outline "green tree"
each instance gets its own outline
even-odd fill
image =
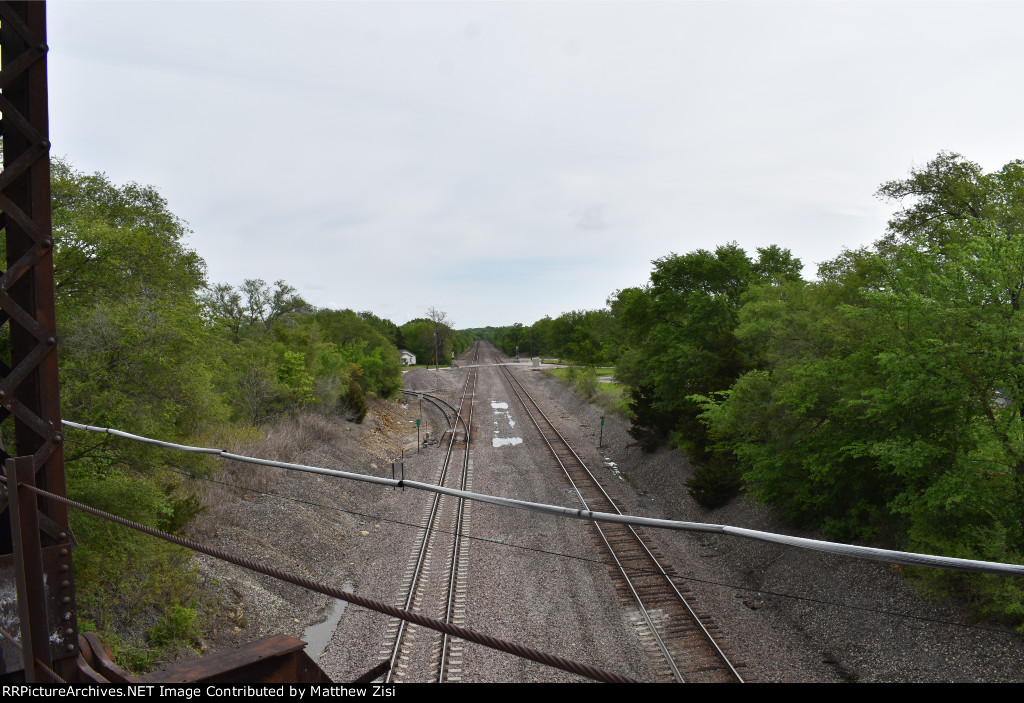
[[[189,231],[154,188],[135,184],[116,186],[102,174],[82,174],[60,159],[51,162],[54,254],[63,416],[73,419],[182,442],[225,419],[227,410],[215,391],[210,350],[217,348],[203,319],[198,295],[205,285],[205,264],[184,242]],[[196,597],[196,581],[185,550],[151,543],[74,510],[70,518],[79,543],[75,556],[77,595],[82,621],[90,621],[106,634],[112,629],[126,631],[169,608],[186,606]],[[180,531],[201,505],[180,479],[180,472],[202,474],[212,470],[212,462],[195,455],[167,452],[106,436],[68,431],[65,451],[68,496],[165,530]],[[151,666],[155,661],[147,643],[126,638],[120,649],[138,653],[132,660],[138,666]]]
[[[283,361],[278,370],[278,379],[286,390],[289,407],[294,409],[312,403],[315,398],[313,390],[313,380],[306,369],[304,357],[300,352],[285,351]]]
[[[205,284],[205,264],[184,243],[188,230],[184,222],[171,213],[154,188],[130,184],[118,188],[101,174],[84,175],[58,159],[52,167],[53,218],[58,326],[61,338],[62,404],[66,415],[96,424],[108,424],[135,432],[181,438],[224,419],[223,406],[212,390],[211,370],[204,360],[211,341],[203,324],[198,296]]]
[[[298,295],[296,289],[282,280],[276,281],[273,288],[261,279],[246,279],[237,290],[228,284],[218,284],[206,290],[202,299],[209,315],[216,323],[229,330],[233,339],[238,342],[244,331],[254,335],[264,335],[270,332],[275,323],[294,315],[312,312],[312,308]]]
[[[742,296],[750,285],[760,280],[788,280],[799,277],[800,263],[785,250],[774,247],[759,250],[759,260],[753,261],[735,243],[717,247],[714,252],[700,250],[684,255],[673,254],[656,260],[647,288],[621,290],[611,302],[613,313],[619,319],[629,347],[620,358],[616,374],[633,388],[631,435],[650,450],[666,439],[686,450],[694,462],[704,466],[716,461],[703,424],[698,419],[702,409],[691,397],[726,390],[751,364],[734,333]]]
[[[447,313],[432,306],[428,309],[427,318],[429,320],[433,339],[433,347],[430,355],[435,358],[435,364],[439,365],[444,361],[448,360],[453,350],[454,335]]]
[[[849,252],[821,266],[817,283],[752,289],[739,316],[738,339],[764,349],[758,368],[743,375],[728,392],[699,398],[717,452],[734,456],[754,494],[781,507],[785,516],[843,539],[871,539],[914,551],[1019,563],[1024,555],[1024,432],[1021,427],[1024,324],[1018,298],[1024,282],[1024,240],[1020,226],[1024,189],[1020,161],[991,174],[955,155],[942,154],[906,179],[884,184],[881,195],[909,200],[890,222],[889,232],[872,251]],[[1024,589],[1002,578],[929,573],[931,583],[968,590],[977,609],[1024,622]]]

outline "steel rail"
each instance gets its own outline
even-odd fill
[[[604,489],[582,459],[556,428],[524,386],[504,364],[499,363],[503,375],[531,418],[552,454],[559,464],[584,507],[591,510],[576,482],[554,448],[532,412],[519,393],[520,389],[543,419],[551,431],[568,451],[613,511],[617,514],[622,515],[615,502]],[[739,682],[743,682],[742,678],[690,605],[647,544],[631,525],[624,525],[630,535],[659,574],[676,598],[684,607],[706,641],[734,679]],[[680,682],[684,680],[646,608],[638,591],[612,546],[603,528],[595,521],[594,526],[620,571],[644,618],[676,679]]]
[[[441,494],[436,492],[432,500],[427,521],[424,527],[424,533],[420,543],[416,562],[405,599],[404,610],[409,610],[415,597],[417,584],[419,583],[425,558],[433,533],[433,526],[437,517]],[[384,683],[390,683],[395,673],[394,669],[401,649],[405,632],[405,622],[401,621],[399,625],[389,662],[389,668]],[[455,432],[452,432],[437,484],[443,486],[455,441]],[[463,391],[463,402],[469,385],[467,376],[467,384]],[[461,405],[456,417],[456,426],[461,412]]]
[[[407,611],[411,608],[416,595],[417,587],[420,583],[424,564],[435,534],[435,524],[439,516],[442,493],[435,493],[431,505],[411,578],[403,609]],[[390,683],[395,675],[395,668],[406,634],[406,621],[400,621],[389,661],[389,666],[384,683]],[[473,370],[468,374],[453,425],[456,428],[461,418],[464,427],[467,426],[463,413],[471,380],[475,381],[477,371]],[[456,432],[452,431],[437,484],[443,486],[447,476],[454,450]],[[470,408],[472,408],[473,396],[470,395]],[[460,510],[464,500],[460,498]],[[465,486],[461,485],[458,490],[463,490]],[[469,433],[467,429],[467,443],[469,438]],[[468,444],[466,453],[468,457]]]
[[[448,413],[441,405],[445,405],[453,414],[457,416],[457,409],[449,403],[443,399],[423,392],[400,389],[403,394],[421,396],[436,407],[442,412],[449,427],[452,428],[453,424]],[[465,428],[465,422],[463,419],[463,424]]]
[[[450,624],[452,615],[458,568],[462,555],[461,547],[465,505],[466,498],[459,496],[456,514],[456,524],[450,568],[447,603],[444,621]],[[466,436],[462,475],[460,482],[463,491],[467,486],[470,455],[472,423],[475,406],[475,392],[478,379],[478,371],[474,368],[471,373],[473,378],[473,388],[469,411],[469,420],[466,424]],[[449,635],[445,633],[442,638],[441,654],[438,671],[438,682],[444,683],[446,663],[448,659]],[[479,342],[474,347],[474,366],[479,352]]]
[[[708,642],[713,646],[719,657],[738,681],[743,682],[742,678],[693,610],[689,603],[659,561],[650,550],[646,543],[631,525],[626,525],[626,527],[679,600],[684,605],[696,624],[700,627]],[[570,452],[615,513],[622,515],[621,511],[580,457],[559,432],[526,389],[516,379],[516,383],[533,404],[555,434]],[[514,375],[503,366],[503,370],[514,379]],[[570,481],[579,495],[579,491],[570,477]],[[581,496],[585,506],[589,507]]]
[[[594,522],[598,535],[608,551],[625,582],[660,650],[675,679],[681,683],[685,681],[665,643],[627,572],[600,525]],[[508,380],[510,373],[500,362],[499,367],[510,388],[517,397],[536,427],[540,435],[565,474],[582,505],[589,509],[586,501],[534,416],[512,381]],[[537,410],[543,414],[535,403]]]

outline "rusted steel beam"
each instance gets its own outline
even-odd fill
[[[12,367],[0,384],[0,405],[15,414],[15,452],[20,455],[35,455],[42,450],[49,456],[36,468],[42,475],[36,484],[56,493],[64,495],[63,453],[45,445],[62,443],[57,362],[49,155],[48,125],[45,2],[17,2],[0,4],[0,84],[2,88],[2,128],[4,169],[0,176],[0,203],[6,235],[7,270],[0,278],[0,307],[9,319],[12,354]],[[67,526],[66,507],[52,503],[44,511],[59,524]]]
[[[61,431],[55,311],[48,124],[46,13],[45,2],[0,2],[0,134],[3,140],[3,169],[0,173],[0,223],[6,234],[6,270],[0,273],[0,325],[8,323],[12,365],[0,364],[0,423],[14,415],[14,445],[0,448],[0,460],[14,455],[34,458],[34,477],[21,480],[62,496],[66,495]],[[48,590],[38,589],[46,616],[41,620],[51,652],[45,657],[36,656],[63,678],[74,680],[78,657],[67,508],[56,500],[33,497],[31,510],[23,503],[21,525],[32,512],[34,538],[23,532],[22,541],[37,553],[33,556],[12,556],[14,538],[9,520],[0,518],[0,579],[7,580],[15,574],[15,561],[38,563],[45,574]],[[26,613],[31,622],[20,621],[22,633],[39,630],[35,604]],[[0,676],[15,676],[14,661],[5,648]],[[0,612],[0,625],[12,626],[13,613]]]
[[[40,662],[49,668],[52,664],[49,642],[50,623],[47,614],[36,494],[18,487],[18,483],[31,485],[35,476],[33,457],[22,457],[7,460],[6,469],[10,519],[14,550],[14,566],[22,665],[25,680],[30,683],[49,682],[49,678],[36,662]]]
[[[140,677],[141,683],[332,683],[304,651],[305,641],[279,633],[231,651],[177,664],[169,668]]]

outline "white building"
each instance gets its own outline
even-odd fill
[[[399,353],[401,364],[407,366],[416,364],[416,356],[407,350],[403,349],[399,349]]]

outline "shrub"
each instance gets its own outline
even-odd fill
[[[362,423],[368,410],[365,395],[360,385],[353,382],[339,400],[339,414],[351,421],[358,423]]]
[[[739,469],[733,464],[715,457],[707,463],[696,466],[692,477],[685,481],[688,492],[699,504],[706,508],[711,509],[723,506],[733,497],[739,493],[741,486],[741,477]]]
[[[200,634],[195,608],[175,605],[169,608],[158,624],[151,628],[147,634],[147,639],[149,643],[157,647],[164,647],[179,642],[191,644]]]
[[[586,399],[589,400],[595,395],[598,386],[597,373],[595,367],[587,367],[581,370],[577,377],[576,386],[577,391]]]

